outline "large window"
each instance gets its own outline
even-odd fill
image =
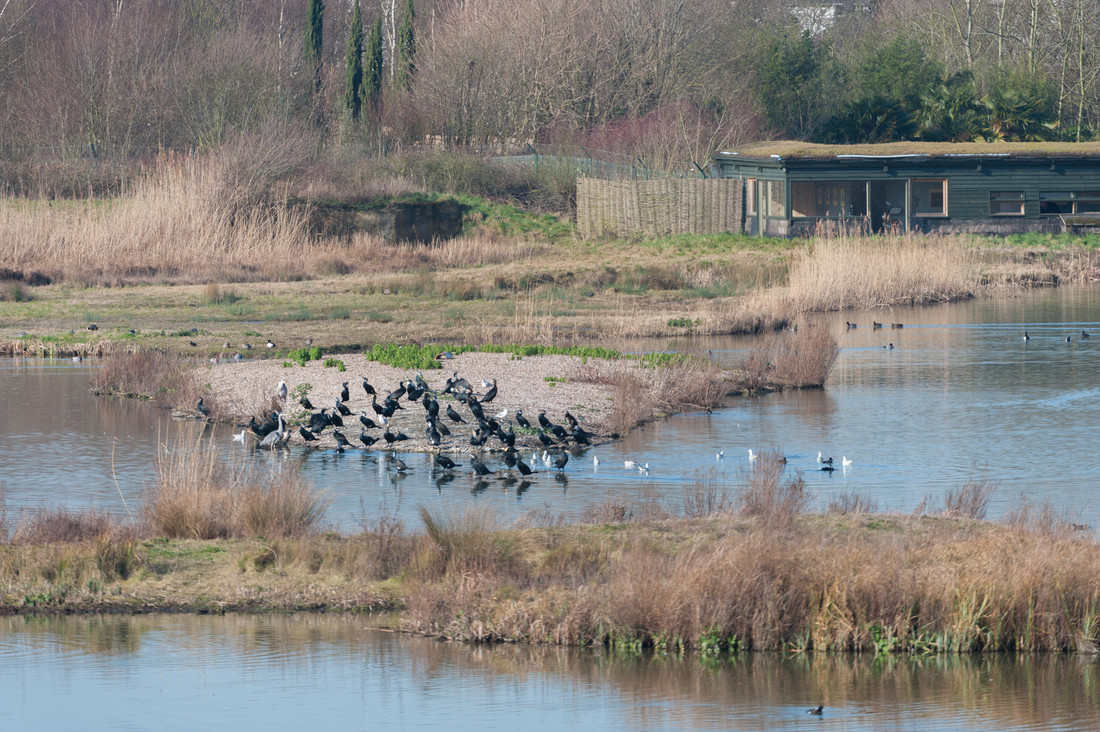
[[[862,217],[866,215],[866,205],[867,189],[865,181],[816,181],[812,182],[791,182],[791,196],[792,218],[831,218]]]
[[[786,206],[785,185],[783,181],[764,181],[765,189],[765,217],[786,219]]]
[[[1100,191],[1056,191],[1052,192],[1039,192],[1040,215],[1060,215],[1093,214],[1100,213]]]
[[[1055,192],[1040,192],[1039,197],[1041,215],[1060,215],[1064,214],[1069,215],[1074,213],[1074,193],[1067,191],[1057,191]]]
[[[990,216],[1020,216],[1024,215],[1025,196],[1022,191],[990,191]]]
[[[926,180],[911,180],[910,185],[912,203],[911,210],[912,216],[945,216],[947,212],[947,179],[928,179]]]
[[[1080,214],[1087,214],[1100,213],[1100,191],[1086,191],[1076,193],[1075,213]]]

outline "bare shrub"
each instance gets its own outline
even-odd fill
[[[611,406],[603,426],[613,435],[622,435],[654,416],[657,406],[645,378],[648,374],[633,363],[622,360],[609,362],[592,362],[578,367],[577,380],[592,383],[611,386],[613,390]]]
[[[413,544],[406,535],[404,522],[400,518],[396,510],[386,507],[370,520],[364,519],[361,524],[362,532],[372,545],[374,564],[374,576],[383,579],[394,576],[404,570],[411,562]]]
[[[730,512],[734,505],[729,486],[724,475],[715,466],[707,470],[696,470],[692,483],[683,485],[683,499],[684,515],[690,518],[701,518]]]
[[[549,503],[545,503],[540,506],[528,510],[521,518],[518,523],[518,526],[524,528],[550,528],[562,526],[568,524],[568,517],[562,512],[555,512]]]
[[[145,491],[142,513],[143,519],[153,533],[171,538],[214,539],[262,535],[269,537],[303,536],[315,531],[327,505],[326,501],[300,478],[298,464],[286,463],[258,475],[245,463],[229,463],[221,457],[211,438],[205,439],[199,434],[192,444],[162,445],[156,460],[157,482]]]
[[[769,524],[788,525],[805,512],[812,499],[806,490],[805,480],[800,473],[790,476],[785,475],[785,459],[775,452],[762,450],[745,475],[738,497],[738,510],[742,515],[758,517]]]
[[[99,395],[115,394],[150,398],[162,407],[171,407],[190,412],[194,410],[199,397],[203,397],[212,418],[219,418],[221,410],[213,396],[203,394],[191,366],[178,355],[154,351],[141,351],[136,353],[116,352],[110,354],[103,361],[102,367],[94,373],[91,384],[93,392]]]
[[[822,387],[831,372],[839,351],[837,342],[827,328],[811,326],[793,332],[789,331],[769,333],[763,336],[739,368],[744,387],[750,390],[789,387]]]
[[[667,413],[702,410],[718,407],[731,390],[727,372],[716,362],[700,357],[692,357],[676,362],[652,367],[650,375],[650,386],[655,401],[659,409]]]
[[[642,502],[638,509],[637,521],[642,524],[650,524],[659,523],[670,519],[671,515],[664,505],[660,493],[652,483],[646,483],[642,490]]]
[[[831,514],[867,514],[876,512],[878,508],[877,501],[867,495],[849,489],[838,494],[830,500],[826,511]]]
[[[717,364],[701,358],[687,358],[682,360],[652,364],[626,359],[607,362],[591,362],[578,366],[575,378],[579,381],[612,386],[612,405],[604,423],[605,428],[614,435],[624,434],[640,424],[652,419],[659,413],[671,413],[712,408],[719,405],[730,389],[727,373]]]
[[[634,513],[627,502],[608,498],[601,502],[585,506],[580,517],[580,523],[589,524],[621,524],[631,522]]]
[[[420,504],[418,511],[426,532],[435,550],[434,567],[436,571],[461,575],[467,572],[495,572],[509,565],[507,553],[496,541],[494,533],[498,529],[496,518],[490,510],[471,506],[458,515],[448,515],[445,511],[434,512],[426,506]]]
[[[19,545],[34,545],[83,542],[111,533],[116,527],[110,515],[91,509],[77,511],[64,507],[44,508],[24,512],[15,526],[10,542]]]
[[[989,502],[996,489],[996,482],[986,478],[970,478],[962,486],[948,490],[944,500],[944,515],[954,517],[981,520],[985,518]]]

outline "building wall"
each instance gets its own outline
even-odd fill
[[[1078,159],[1031,159],[967,156],[955,158],[904,159],[855,157],[848,159],[735,160],[721,159],[715,161],[721,175],[728,177],[767,179],[781,178],[787,182],[789,199],[792,183],[807,181],[897,181],[946,178],[948,182],[946,217],[913,217],[912,201],[906,202],[910,230],[1001,235],[1026,231],[1061,231],[1064,227],[1061,216],[1040,214],[1040,193],[1100,191],[1100,160]],[[765,232],[772,235],[805,235],[812,232],[820,219],[794,218],[782,225],[772,219],[764,224]],[[991,193],[1022,193],[1023,215],[995,215],[991,210]]]
[[[578,230],[582,236],[618,236],[641,233],[653,236],[688,233],[697,234],[711,234],[742,231],[742,182],[736,179],[675,179],[640,181],[610,181],[586,178],[579,178],[577,195],[577,216]]]

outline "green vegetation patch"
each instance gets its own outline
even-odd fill
[[[556,241],[574,236],[576,225],[562,220],[551,214],[538,214],[527,212],[508,204],[490,202],[480,197],[460,195],[455,197],[464,208],[464,222],[499,231],[506,235],[538,235],[549,241]]]
[[[322,357],[322,349],[318,345],[306,348],[302,348],[290,351],[287,355],[287,358],[298,363],[299,366],[305,366],[308,361],[315,360],[320,360]]]
[[[456,346],[434,345],[419,346],[415,345],[375,344],[363,354],[368,360],[399,368],[423,370],[430,369],[439,369],[443,366],[435,357],[443,352],[449,352],[455,354],[478,350],[473,346]]]

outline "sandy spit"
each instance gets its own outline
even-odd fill
[[[497,380],[498,396],[483,408],[487,416],[508,410],[502,424],[517,427],[517,447],[543,448],[536,436],[519,430],[514,418],[518,409],[535,425],[539,411],[544,409],[552,422],[565,425],[564,413],[568,409],[594,437],[593,443],[610,439],[603,425],[612,403],[611,387],[577,381],[582,359],[571,356],[549,355],[518,358],[511,355],[470,352],[442,361],[443,369],[420,372],[429,385],[439,392],[454,370],[473,385],[475,394],[484,395],[482,380]],[[198,377],[208,388],[220,414],[244,424],[248,418],[279,407],[275,394],[278,383],[284,380],[291,393],[303,384],[309,384],[308,398],[316,408],[333,407],[346,380],[350,396],[346,406],[353,412],[340,430],[354,445],[361,447],[359,413],[378,421],[362,383],[365,376],[378,393],[380,401],[401,382],[415,378],[416,372],[368,361],[361,353],[325,354],[346,364],[344,372],[316,361],[287,367],[279,360],[258,360],[207,365]],[[441,451],[461,454],[473,449],[468,442],[476,423],[468,409],[449,396],[439,398],[441,419],[453,433],[442,438]],[[411,439],[392,445],[402,451],[434,451],[425,434],[425,409],[402,398],[399,403],[406,409],[397,411],[389,424],[392,433],[403,432]],[[294,428],[290,445],[305,444],[296,427],[308,420],[308,414],[292,396],[284,409]],[[332,428],[323,430],[319,441],[308,444],[319,449],[334,449],[336,445]],[[458,425],[442,415],[449,403],[468,423]],[[502,448],[500,441],[491,437],[485,447]],[[380,438],[384,428],[366,430],[368,435]],[[372,448],[389,449],[381,438]]]

